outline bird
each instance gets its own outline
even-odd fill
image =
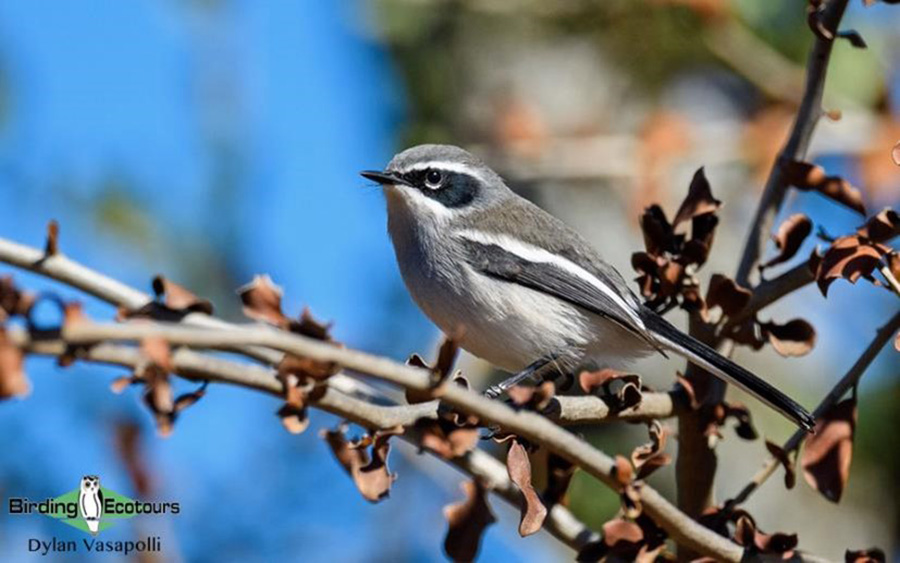
[[[388,231],[404,283],[416,304],[442,331],[468,352],[513,375],[484,394],[495,399],[514,385],[551,369],[565,373],[584,365],[618,367],[650,354],[671,352],[722,379],[740,387],[809,432],[816,421],[802,406],[762,379],[677,328],[642,303],[616,269],[578,233],[557,218],[511,190],[497,173],[468,151],[453,145],[425,144],[409,148],[395,155],[384,169],[361,171],[363,177],[380,185],[386,199]]]
[[[98,476],[94,475],[87,475],[82,477],[80,485],[79,500],[79,506],[81,514],[91,534],[95,536],[98,534],[101,519],[103,512],[103,495],[100,486],[100,480]]]

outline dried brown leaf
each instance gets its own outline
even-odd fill
[[[682,255],[685,259],[685,263],[693,263],[699,266],[704,264],[713,245],[715,233],[719,220],[715,214],[711,213],[695,216],[692,220],[691,239],[684,246],[682,250]]]
[[[879,548],[868,548],[870,549],[858,550],[847,550],[845,553],[845,563],[886,563],[886,556],[884,551]]]
[[[155,416],[158,431],[161,436],[166,437],[170,435],[172,430],[174,406],[175,402],[170,382],[168,376],[168,372],[156,365],[151,363],[142,370],[139,377],[145,384],[143,399],[145,404]]]
[[[308,308],[304,308],[299,319],[300,320],[289,320],[287,328],[289,331],[318,340],[329,342],[333,341],[330,332],[332,324],[319,321],[312,316]]]
[[[324,430],[321,435],[331,449],[338,463],[344,468],[347,473],[352,475],[355,467],[359,467],[368,462],[367,457],[363,449],[352,448],[349,441],[346,438],[347,425],[342,425],[333,430]]]
[[[611,473],[611,477],[617,481],[622,488],[626,487],[632,483],[633,475],[633,468],[629,460],[621,455],[616,455]]]
[[[117,378],[110,384],[110,388],[114,393],[119,394],[125,390],[129,386],[136,383],[140,382],[139,378],[132,376],[122,376]]]
[[[675,296],[679,293],[685,268],[682,264],[674,261],[669,261],[659,269],[659,288],[657,292],[660,297],[665,298],[670,298]]]
[[[58,247],[59,227],[58,223],[55,219],[50,221],[47,226],[47,235],[44,253],[44,258],[58,254]]]
[[[786,262],[795,256],[803,242],[812,231],[812,222],[805,214],[799,213],[791,216],[781,223],[773,239],[780,253],[761,266],[761,269],[769,267]]]
[[[710,247],[702,241],[691,239],[684,243],[679,259],[679,263],[686,265],[692,265],[702,266],[706,261],[710,252]]]
[[[407,388],[405,391],[405,397],[408,404],[417,404],[427,402],[435,399],[433,390],[429,389],[422,390],[418,389]],[[412,353],[406,361],[407,365],[423,369],[431,370],[431,366],[418,354]]]
[[[445,337],[440,345],[436,361],[433,365],[429,364],[419,354],[412,354],[407,360],[407,365],[429,370],[431,374],[431,387],[426,389],[406,389],[405,394],[408,403],[413,404],[427,402],[436,398],[440,393],[441,386],[453,375],[453,368],[459,352],[458,339],[462,337],[462,331],[460,331],[456,338]]]
[[[740,545],[746,547],[751,554],[778,555],[783,559],[790,559],[793,555],[797,545],[798,539],[796,534],[786,534],[782,533],[766,534],[760,531],[751,517],[746,513],[739,513],[736,518],[734,540]]]
[[[817,286],[825,297],[829,287],[836,279],[845,279],[854,284],[860,277],[871,278],[874,270],[880,263],[883,250],[876,246],[867,243],[861,240],[857,234],[837,238],[826,251],[822,258],[816,273]]]
[[[653,463],[658,465],[653,470],[667,463],[658,464],[661,460],[652,461],[656,458],[667,457],[662,452],[665,447],[667,435],[666,429],[657,421],[654,421],[648,425],[649,443],[638,446],[634,449],[631,455],[631,461],[635,468],[639,470],[639,478],[643,478],[640,474],[646,464]],[[644,476],[650,474],[646,472]]]
[[[604,386],[610,380],[623,376],[624,372],[608,368],[595,371],[582,371],[578,378],[581,389],[586,393],[593,393]]]
[[[18,396],[27,396],[30,392],[30,385],[23,368],[23,352],[11,342],[5,327],[0,326],[0,400]]]
[[[340,371],[340,366],[332,362],[316,360],[308,358],[299,357],[292,354],[286,354],[279,363],[277,367],[278,373],[283,376],[290,374],[296,376],[301,383],[311,380],[321,382],[336,374]]]
[[[387,466],[387,458],[390,446],[388,440],[391,434],[376,434],[372,442],[372,453],[371,460],[365,448],[369,441],[364,442],[365,445],[354,444],[345,439],[346,427],[342,425],[336,429],[324,432],[323,436],[339,463],[351,477],[364,498],[372,502],[377,502],[388,496],[390,488],[397,475],[390,473]]]
[[[601,560],[614,561],[636,561],[640,552],[647,545],[643,529],[635,522],[618,518],[607,522],[602,527],[603,537],[600,541],[586,545],[578,554],[577,561],[597,561]]]
[[[201,398],[205,396],[206,389],[208,385],[209,381],[204,381],[196,391],[184,393],[175,398],[173,408],[173,415],[176,416],[191,406],[197,403]]]
[[[749,303],[752,293],[750,290],[739,285],[733,280],[721,274],[715,274],[711,277],[706,297],[706,303],[709,308],[720,307],[725,315],[730,317],[734,316],[743,310]]]
[[[4,321],[11,316],[20,316],[27,317],[35,301],[35,295],[19,290],[15,285],[11,276],[4,276],[0,278],[0,322]]]
[[[639,469],[636,478],[639,479],[646,479],[657,470],[670,464],[672,459],[670,454],[665,453],[661,453],[647,460]]]
[[[158,337],[150,337],[142,340],[140,348],[141,354],[147,361],[151,362],[166,372],[172,372],[173,368],[170,345],[164,338]]]
[[[531,464],[525,447],[517,440],[513,440],[510,445],[506,460],[508,475],[522,493],[523,501],[521,509],[519,529],[520,536],[525,537],[539,531],[547,514],[547,510],[534,488],[532,484],[532,473]]]
[[[363,497],[372,502],[377,502],[388,496],[392,484],[396,479],[396,474],[392,474],[387,465],[387,461],[390,450],[389,440],[392,434],[377,434],[371,449],[371,462],[359,468],[358,472],[354,479]]]
[[[876,243],[885,242],[895,237],[900,236],[900,215],[894,210],[889,208],[885,208],[877,214],[868,219],[864,225],[857,231],[859,235],[864,237],[869,240]]]
[[[853,30],[847,30],[837,33],[838,37],[848,40],[853,47],[861,49],[867,49],[867,44],[861,35],[857,31]]]
[[[803,356],[812,350],[816,341],[816,332],[810,323],[802,319],[794,319],[784,324],[780,325],[773,322],[759,324],[762,330],[775,350],[784,357],[792,357]]]
[[[181,412],[198,401],[204,396],[208,382],[204,382],[197,390],[180,395],[176,398],[173,398],[171,386],[166,373],[157,366],[153,365],[145,369],[140,378],[132,378],[131,383],[141,381],[145,382],[144,402],[154,416],[159,434],[163,437],[168,437],[173,431],[175,421]],[[112,385],[122,385],[119,380]]]
[[[733,417],[737,422],[735,429],[736,434],[741,438],[747,440],[754,440],[759,436],[753,424],[751,415],[749,410],[744,404],[737,402],[731,403],[724,403],[726,410],[726,417]]]
[[[529,408],[540,412],[547,408],[555,394],[555,384],[551,381],[545,381],[536,386],[516,385],[508,390],[508,396],[515,406]]]
[[[487,501],[485,488],[478,481],[468,481],[461,484],[465,497],[461,502],[446,506],[443,511],[448,523],[448,530],[444,543],[444,548],[446,555],[455,561],[473,561],[477,556],[482,535],[487,527],[496,521]]]
[[[640,225],[642,230],[646,252],[655,256],[661,255],[664,251],[674,250],[674,232],[673,227],[668,221],[662,208],[655,204],[646,208],[640,218]]]
[[[603,526],[603,532],[604,540],[609,546],[614,548],[622,542],[637,544],[643,541],[644,537],[643,531],[637,523],[619,519],[615,519],[607,522]]]
[[[213,313],[213,307],[210,301],[200,298],[196,295],[180,285],[167,279],[163,275],[158,275],[153,279],[152,286],[157,299],[161,301],[165,306],[171,310],[184,313],[193,312],[198,312],[210,315]]]
[[[682,289],[682,299],[681,308],[688,312],[693,316],[697,316],[703,322],[709,322],[709,310],[705,299],[701,296],[699,287],[695,286],[687,286]]]
[[[786,489],[792,489],[796,483],[796,474],[793,460],[791,458],[790,453],[786,451],[781,447],[774,443],[766,439],[765,445],[770,454],[781,464],[785,471],[785,476],[784,480]]]
[[[624,373],[620,371],[608,368],[595,371],[582,371],[578,377],[579,384],[584,392],[600,396],[613,410],[620,411],[637,406],[642,400],[640,375]]]
[[[700,167],[695,173],[690,185],[688,194],[682,203],[673,221],[673,228],[677,228],[681,223],[690,219],[704,214],[713,213],[721,207],[721,202],[712,196],[710,184],[705,176],[704,168]]]
[[[837,176],[827,176],[823,168],[819,166],[805,162],[792,161],[786,164],[784,168],[785,178],[788,183],[801,190],[808,191],[817,191],[823,195],[854,210],[865,217],[866,213],[861,194],[858,189],[845,180]]]
[[[849,398],[832,406],[818,418],[814,434],[809,434],[805,441],[801,459],[801,464],[805,478],[809,485],[824,495],[829,501],[838,502],[849,479],[857,414],[856,398]]]
[[[243,305],[243,312],[247,317],[274,325],[283,328],[287,327],[289,320],[283,313],[281,307],[281,301],[283,293],[282,289],[273,282],[269,275],[256,275],[251,281],[237,290],[239,296]]]
[[[475,448],[479,439],[479,429],[472,427],[459,427],[451,421],[443,418],[433,419],[423,418],[416,421],[415,426],[421,433],[421,439],[420,443],[422,448],[431,451],[445,459],[451,459],[461,456]]]
[[[547,456],[547,484],[541,496],[542,496],[547,507],[551,507],[557,504],[567,504],[566,499],[566,494],[572,478],[576,469],[575,465],[566,459],[551,452]]]

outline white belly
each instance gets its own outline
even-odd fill
[[[601,365],[617,366],[629,360],[645,355],[651,351],[644,343],[614,323],[545,294],[525,287],[484,276],[463,265],[466,282],[463,291],[439,281],[418,276],[406,281],[411,294],[429,318],[447,335],[456,335],[462,348],[498,367],[510,372],[520,371],[534,361],[549,354],[559,354],[567,361],[593,360]]]

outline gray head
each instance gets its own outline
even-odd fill
[[[445,218],[455,214],[464,214],[477,209],[483,209],[514,195],[500,177],[479,159],[468,152],[456,146],[428,144],[412,147],[396,155],[390,162],[384,171],[365,171],[360,173],[366,178],[382,185],[388,198],[389,213],[402,210],[409,211],[423,219],[422,214]]]

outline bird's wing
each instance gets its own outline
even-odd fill
[[[642,302],[631,290],[627,282],[615,268],[604,260],[596,248],[577,232],[562,221],[522,197],[514,196],[501,204],[469,213],[459,219],[457,223],[459,229],[476,231],[488,235],[501,236],[508,233],[511,227],[515,229],[515,237],[521,242],[566,259],[599,278],[635,310],[640,310]]]
[[[528,287],[577,306],[608,319],[645,341],[652,347],[662,351],[640,317],[640,308],[618,289],[617,284],[602,274],[588,269],[564,256],[507,236],[467,229],[456,233],[465,247],[465,259],[475,269],[494,278]]]

